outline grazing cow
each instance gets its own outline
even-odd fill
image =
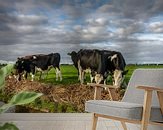
[[[70,56],[71,56],[71,61],[72,59],[73,64],[78,71],[78,80],[80,80],[80,78],[78,66],[78,61],[79,57],[78,53],[79,53],[83,50],[78,51],[80,52],[71,51],[73,52],[67,54]],[[90,73],[91,82],[93,82],[93,78],[94,79],[92,75],[94,73],[90,71],[92,70],[88,69],[83,72],[85,73]]]
[[[114,51],[102,50],[104,54],[105,55],[103,56],[108,58],[107,65],[107,67],[108,65],[107,70],[112,77],[114,87],[115,86],[120,87],[122,84],[126,74],[128,71],[127,69],[125,72],[125,67],[126,65],[125,60],[123,56],[120,52]],[[104,78],[106,78],[105,76]]]
[[[62,77],[59,66],[60,60],[60,54],[58,53],[53,53],[46,55],[42,54],[36,55],[26,56],[18,59],[15,65],[16,70],[19,75],[19,80],[22,78],[20,78],[22,74],[22,72],[26,71],[24,72],[26,72],[26,76],[25,76],[27,79],[27,74],[30,73],[32,73],[32,81],[33,81],[35,73],[35,70],[41,71],[41,73],[42,75],[42,71],[48,70],[52,67],[54,67],[56,70],[56,79],[57,81],[59,76],[60,78],[60,82],[62,79]],[[40,76],[41,79],[41,75]]]
[[[29,73],[33,74],[32,75],[32,80],[33,78],[34,73],[35,75],[35,67],[32,62],[32,57],[34,56],[27,56],[19,58],[18,58],[14,66],[15,70],[16,70],[15,74],[18,75],[16,77],[18,81],[20,81],[23,74],[25,73],[25,78],[27,79],[28,72]]]
[[[60,61],[60,54],[58,53],[50,53],[52,54],[44,55],[35,55],[33,56],[33,60],[32,62],[35,66],[37,70],[42,71],[48,70],[52,67],[54,67],[56,70],[56,79],[57,81],[59,76],[60,80],[61,81],[62,81],[62,77],[59,65]]]
[[[100,83],[101,82],[97,79],[99,79],[97,74],[101,74],[103,75],[105,71],[105,69],[106,67],[103,68],[102,66],[105,64],[102,64],[103,60],[102,59],[102,52],[98,50],[91,50],[85,49],[87,50],[80,50],[77,54],[77,58],[76,56],[77,60],[74,63],[75,66],[77,66],[79,73],[79,78],[82,85],[84,81],[84,77],[85,71],[86,73],[89,69],[89,73],[90,72],[92,76],[95,76],[95,79],[96,83]],[[91,82],[93,79],[94,78],[91,78]]]
[[[70,55],[74,65],[77,68],[78,72],[79,79],[82,85],[84,81],[84,76],[85,72],[88,72],[92,74],[90,74],[91,82],[93,82],[93,80],[96,80],[96,82],[99,82],[97,81],[99,79],[98,76],[100,76],[96,74],[98,72],[96,71],[103,71],[100,68],[101,59],[102,55],[101,51],[97,50],[89,50],[85,49],[85,50],[82,49],[78,52],[73,51],[70,53],[67,54]],[[96,77],[95,79],[95,74],[96,76]]]
[[[74,52],[69,53],[69,56],[70,54],[75,67],[77,68],[79,72],[79,76],[81,84],[83,84],[84,80],[84,74],[87,69],[90,69],[91,74],[97,84],[98,83],[104,82],[110,73],[112,77],[113,75],[113,85],[119,87],[121,86],[123,79],[125,71],[124,71],[126,64],[124,59],[121,53],[120,52],[104,50],[99,50],[95,49],[93,50],[89,50],[85,49],[87,50],[81,50],[77,53],[73,51]],[[93,79],[92,77],[91,82]]]

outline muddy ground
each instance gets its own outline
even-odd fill
[[[41,101],[43,100],[52,104],[54,103],[55,104],[54,107],[57,107],[52,111],[48,110],[48,106],[46,109],[40,108],[40,111],[47,112],[67,112],[68,107],[71,106],[72,112],[84,112],[85,102],[89,100],[93,100],[94,94],[94,87],[91,87],[87,85],[74,84],[66,86],[64,85],[54,85],[42,83],[38,81],[34,81],[24,80],[18,82],[16,79],[10,76],[10,79],[8,76],[6,79],[5,89],[3,91],[7,97],[15,94],[21,91],[25,90],[29,91],[33,91],[43,93],[43,95],[40,99]],[[118,92],[113,89],[111,89],[111,92],[114,100],[121,100],[123,95],[123,90],[122,90]],[[102,92],[102,99],[110,100],[108,91],[104,90]],[[60,103],[61,105],[62,103],[62,107],[58,107]],[[63,109],[59,111],[57,109]],[[36,109],[34,106],[33,109]]]

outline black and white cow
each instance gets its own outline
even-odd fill
[[[17,60],[14,66],[14,68],[16,71],[15,72],[16,76],[15,76],[19,82],[21,79],[23,74],[24,75],[25,73],[25,78],[26,80],[29,73],[32,75],[36,74],[35,73],[35,67],[32,63],[33,56],[31,55],[32,56],[27,56],[19,58],[17,58]],[[33,77],[32,78],[33,80]]]
[[[60,54],[58,53],[50,53],[52,54],[44,55],[45,54],[34,55],[23,57],[18,59],[15,65],[16,70],[20,76],[18,77],[22,76],[20,75],[24,70],[27,73],[31,73],[32,75],[32,81],[33,81],[35,74],[36,69],[37,71],[41,71],[41,75],[43,71],[47,71],[52,67],[54,67],[56,70],[56,79],[57,81],[59,76],[61,82],[62,78],[61,72],[59,67],[60,61]]]
[[[71,55],[71,57],[75,67],[77,68],[79,72],[79,76],[81,84],[83,84],[84,80],[84,74],[87,69],[90,69],[91,75],[93,76],[96,83],[100,83],[105,81],[109,74],[111,74],[113,78],[113,85],[118,86],[118,87],[122,84],[124,73],[125,68],[126,64],[124,59],[121,53],[120,52],[104,50],[98,50],[96,49],[92,50],[84,49],[86,50],[81,50],[77,53],[75,52],[70,53]],[[93,79],[92,77],[91,82]]]
[[[71,56],[71,61],[72,59],[73,64],[77,70],[78,72],[78,80],[80,80],[80,77],[78,65],[78,61],[80,57],[79,54],[81,51],[84,51],[82,50],[78,51],[80,52],[71,51],[73,52],[67,54],[70,56]],[[91,84],[93,81],[94,77],[92,75],[93,73],[94,72],[89,69],[86,69],[83,73],[90,73]],[[83,74],[83,75],[84,75],[85,74]]]
[[[113,81],[113,85],[116,86],[120,87],[122,84],[126,74],[128,71],[129,70],[125,70],[126,64],[125,60],[123,56],[120,52],[116,51],[100,50],[104,53],[103,55],[105,56],[103,57],[108,59],[107,64],[107,72],[110,72],[105,74],[107,74],[111,75]],[[104,78],[108,77],[106,76],[108,75],[104,75]]]
[[[59,76],[61,82],[62,80],[62,76],[59,65],[60,63],[60,54],[58,53],[50,53],[52,54],[44,55],[37,55],[33,56],[33,60],[32,62],[36,68],[36,70],[41,71],[49,70],[52,66],[53,67],[56,69],[56,79],[57,81]]]
[[[102,56],[104,56],[102,51],[95,49],[93,50],[87,49],[83,50],[80,50],[78,53],[78,63],[79,75],[81,83],[82,85],[84,81],[84,75],[85,71],[87,71],[89,69],[92,75],[92,77],[94,77],[96,83],[102,83],[100,82],[104,80],[103,74],[104,75],[106,71],[107,73],[107,60],[103,60],[106,59]]]

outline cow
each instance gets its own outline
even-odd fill
[[[92,50],[91,49],[87,49],[83,50],[80,50],[78,53],[78,64],[79,74],[81,83],[82,85],[84,81],[83,77],[84,79],[84,72],[88,69],[90,69],[92,77],[94,77],[95,82],[99,84],[100,83],[104,80],[104,79],[103,75],[104,77],[105,72],[107,72],[107,64],[106,60],[103,59],[105,59],[102,51],[96,49]]]
[[[73,63],[73,64],[77,70],[78,72],[78,80],[80,80],[80,78],[78,66],[78,57],[79,57],[78,53],[79,53],[83,50],[81,50],[78,52],[72,51],[71,53],[67,53],[70,57],[71,55],[71,59]],[[92,70],[88,69],[83,72],[85,73],[90,73],[90,75],[91,83],[92,83],[94,78],[93,78],[92,74],[93,74],[93,70],[92,72],[90,71]]]
[[[27,56],[19,58],[20,57],[18,57],[16,62],[14,66],[15,71],[16,69],[15,74],[18,75],[14,77],[16,77],[18,81],[20,81],[23,74],[25,73],[25,79],[27,79],[27,77],[28,73],[32,74],[32,78],[33,80],[33,76],[35,73],[35,67],[33,63],[32,64],[32,60],[33,56],[31,55],[32,56]]]
[[[109,74],[112,78],[114,87],[115,86],[120,87],[122,84],[126,74],[127,74],[128,70],[125,70],[126,64],[125,60],[123,56],[120,52],[116,51],[100,50],[103,52],[103,56],[104,60],[108,59],[107,62],[104,63],[107,64],[107,70],[106,68],[107,72],[104,75],[104,79],[106,79],[108,75]]]
[[[57,81],[59,76],[61,82],[62,80],[62,76],[59,65],[60,61],[60,54],[58,53],[50,53],[52,54],[44,55],[37,55],[33,56],[33,60],[32,62],[36,68],[37,70],[42,71],[48,70],[52,67],[54,67],[56,70],[56,79]]]
[[[60,81],[62,81],[62,77],[61,72],[59,67],[60,59],[60,54],[58,53],[53,53],[46,55],[42,54],[27,56],[20,58],[19,57],[15,65],[16,70],[20,76],[18,77],[21,77],[21,73],[25,71],[26,72],[26,76],[27,78],[27,74],[30,73],[32,74],[32,81],[33,81],[35,74],[36,69],[37,71],[41,71],[41,73],[42,75],[42,72],[46,70],[47,72],[50,68],[54,67],[56,70],[56,79],[57,81],[59,76],[60,77]],[[40,76],[41,79],[41,75]],[[20,78],[19,79],[20,81]]]
[[[96,83],[103,83],[105,82],[109,74],[110,75],[113,77],[113,85],[119,87],[122,83],[125,72],[125,68],[126,64],[124,59],[121,53],[120,52],[104,50],[100,50],[94,49],[95,50],[86,49],[85,50],[81,50],[78,52],[74,52],[74,51],[68,54],[70,54],[75,67],[77,68],[79,72],[79,76],[81,84],[83,84],[84,80],[84,74],[87,69],[91,69],[90,70],[92,77],[91,81],[95,80]]]

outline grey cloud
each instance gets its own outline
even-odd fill
[[[8,0],[0,2],[0,48],[7,51],[0,51],[0,59],[5,59],[6,56],[10,60],[22,55],[26,55],[36,53],[46,53],[54,51],[59,51],[64,59],[68,58],[67,53],[73,50],[78,50],[81,48],[94,48],[109,49],[121,51],[124,55],[127,61],[135,63],[141,61],[151,61],[160,54],[162,54],[160,48],[162,48],[162,45],[158,45],[151,44],[160,42],[158,38],[152,39],[146,38],[145,40],[137,35],[141,35],[144,33],[163,33],[162,23],[153,23],[152,21],[150,25],[148,25],[151,17],[156,16],[161,12],[163,8],[163,4],[162,0],[116,0],[110,1],[104,4],[98,4],[101,2],[92,0],[92,1],[86,0],[86,2],[63,0],[64,1],[56,0],[40,0],[36,1],[32,0],[16,0],[12,2]],[[157,50],[153,55],[149,52],[152,51],[150,47]],[[163,59],[159,56],[161,61],[163,61]],[[152,45],[149,47],[145,45]]]
[[[122,0],[117,0],[113,2],[116,7],[119,11],[123,12],[124,16],[129,18],[144,19],[148,18],[151,14],[150,15],[150,10],[153,8],[154,4],[155,1],[153,0],[135,0],[137,1],[133,0],[128,0],[120,1]],[[157,11],[159,10],[154,10]]]
[[[163,33],[163,22],[154,22],[148,25],[150,26],[147,26],[147,31],[148,29],[150,33]]]
[[[156,12],[161,13],[163,10],[163,1],[161,0],[154,0],[153,4],[154,2],[154,4],[151,10],[151,12],[155,14]]]
[[[24,37],[25,36],[29,34],[38,34],[42,31],[42,27],[41,26],[46,24],[47,19],[41,16],[27,15],[21,15],[23,16],[18,15],[4,14],[0,14],[0,37],[1,41],[0,44],[10,44],[21,43]]]
[[[143,31],[145,27],[144,28],[144,23],[135,21],[131,22],[133,23],[130,23],[126,24],[128,23],[123,24],[123,22],[119,22],[119,24],[121,24],[117,29],[117,30],[114,35],[118,35],[119,38],[127,37],[126,38],[129,36],[130,36],[135,33],[139,33],[143,32]]]
[[[17,21],[20,26],[20,24],[25,25],[36,25],[34,26],[38,25],[47,24],[48,22],[48,21],[47,17],[43,16],[39,15],[41,16],[37,15],[19,15],[17,16],[16,17]]]

